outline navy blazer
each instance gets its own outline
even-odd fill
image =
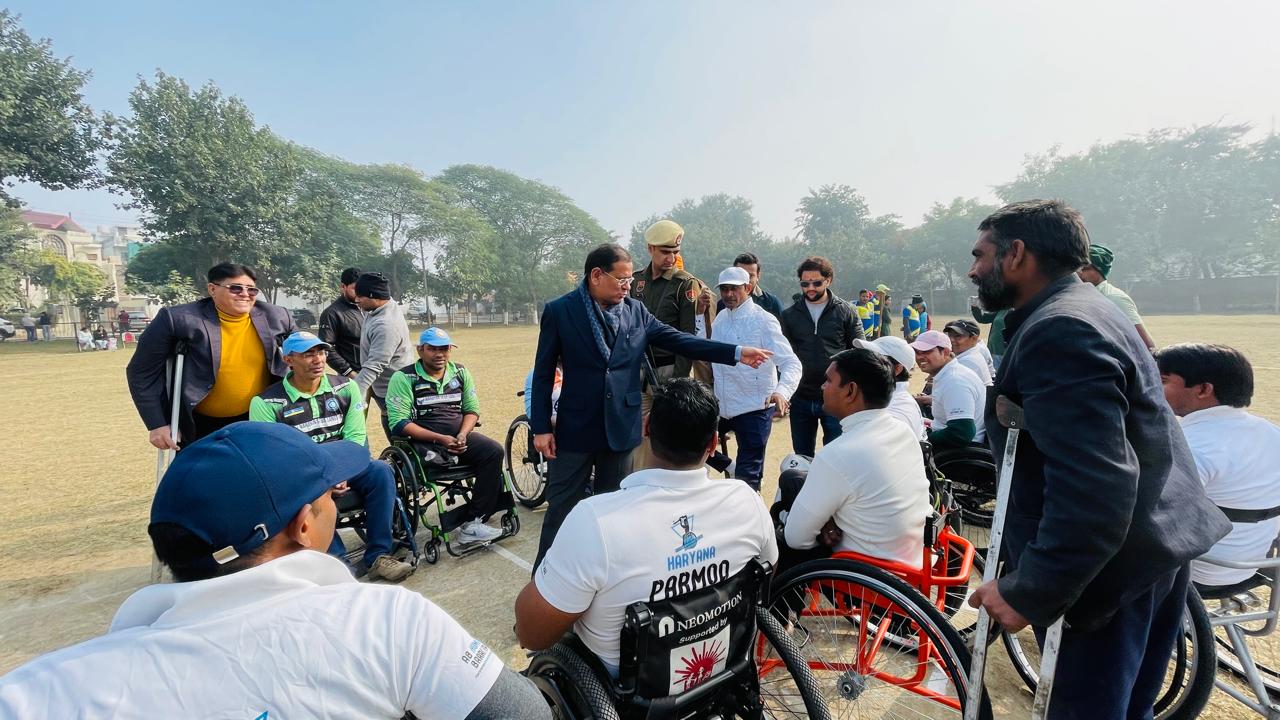
[[[1005,332],[1009,340],[991,395],[1004,394],[1024,408],[1025,420],[1018,446],[1005,530],[1005,547],[1009,573],[998,582],[1002,598],[1035,625],[1046,626],[1065,612],[1071,626],[1087,631],[1101,626],[1121,607],[1209,548],[1232,527],[1206,495],[1181,427],[1167,404],[1154,360],[1131,323],[1110,300],[1072,274],[1059,279],[1024,306],[1007,314]],[[1001,458],[1008,432],[998,423],[990,397],[985,421],[994,457]]]
[[[641,443],[642,366],[644,353],[649,344],[692,359],[731,365],[737,363],[735,345],[701,339],[675,329],[655,318],[638,299],[625,297],[619,331],[607,362],[594,339],[586,307],[576,289],[544,306],[533,373],[531,429],[536,434],[551,433],[552,389],[557,360],[563,361],[563,377],[555,429],[557,450],[584,453],[630,450]]]
[[[221,330],[216,308],[211,298],[205,298],[194,302],[161,309],[138,339],[137,348],[127,367],[127,381],[135,407],[149,431],[170,423],[171,397],[166,384],[166,363],[174,354],[179,341],[186,341],[179,429],[182,437],[191,438],[194,431],[192,412],[212,388],[221,357]],[[282,379],[287,371],[280,348],[285,338],[297,329],[288,310],[260,301],[250,310],[251,320],[263,346],[272,382]]]

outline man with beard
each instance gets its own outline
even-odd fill
[[[1007,205],[980,223],[969,276],[977,284],[981,306],[990,311],[1012,308],[1006,319],[1007,348],[985,411],[994,456],[1001,457],[1008,434],[994,416],[994,395],[1003,395],[1022,407],[1025,415],[1011,487],[1005,533],[1006,575],[976,590],[969,604],[986,608],[996,622],[1013,632],[1032,624],[1042,643],[1046,628],[1064,614],[1067,626],[1062,638],[1050,718],[1150,717],[1181,622],[1191,559],[1203,554],[1232,527],[1204,493],[1192,455],[1165,398],[1156,366],[1134,326],[1113,304],[1074,274],[1088,262],[1089,240],[1080,214],[1059,201],[1033,200]]]
[[[340,296],[322,312],[317,333],[321,341],[331,347],[327,354],[328,365],[339,374],[353,379],[361,368],[360,345],[365,315],[356,302],[355,287],[361,273],[358,268],[351,267],[343,270],[340,277]]]
[[[805,259],[796,270],[802,295],[782,315],[781,326],[783,334],[802,364],[803,372],[799,386],[792,398],[790,423],[793,451],[797,454],[810,457],[815,455],[818,427],[822,426],[824,446],[834,441],[842,432],[840,420],[823,410],[822,389],[831,356],[854,346],[855,341],[864,338],[863,327],[856,311],[851,304],[835,296],[830,287],[834,277],[833,265],[825,258],[816,256]]]

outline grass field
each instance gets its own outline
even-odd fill
[[[32,345],[11,341],[0,344],[0,425],[7,429],[0,451],[0,490],[7,499],[0,529],[0,673],[34,656],[102,633],[121,600],[148,581],[151,554],[144,529],[155,479],[155,451],[146,443],[146,432],[130,403],[123,372],[132,351],[79,353],[71,342]],[[512,634],[512,603],[529,572],[519,564],[534,559],[542,512],[524,512],[522,533],[502,543],[507,555],[481,551],[461,560],[444,557],[438,566],[424,566],[404,584],[432,598],[518,668],[526,664]],[[477,378],[482,405],[482,433],[501,441],[511,420],[524,410],[516,395],[532,362],[537,329],[528,327],[457,329],[455,359],[466,364]],[[1253,412],[1280,422],[1280,316],[1170,316],[1148,318],[1148,327],[1159,344],[1195,340],[1228,343],[1243,350],[1255,365],[1257,390]],[[998,715],[1025,710],[1029,698],[999,653],[991,685]],[[779,459],[791,450],[785,423],[776,424],[766,469],[765,497],[772,497]],[[1212,717],[1250,717],[1243,707],[1217,695],[1209,711]],[[375,454],[386,444],[380,431],[373,429],[370,437]]]

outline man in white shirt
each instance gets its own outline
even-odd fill
[[[650,413],[644,420],[644,432],[650,437],[653,467],[628,475],[618,491],[586,498],[571,510],[534,576],[515,601],[516,634],[523,647],[538,651],[556,644],[570,628],[615,676],[619,665],[619,642],[627,607],[633,603],[665,600],[710,586],[739,572],[754,558],[776,562],[777,548],[772,522],[759,496],[743,483],[710,480],[703,465],[715,447],[719,408],[714,396],[706,386],[690,378],[674,378],[656,388]]]
[[[841,436],[818,451],[797,493],[793,487],[781,487],[783,509],[787,510],[780,569],[811,558],[829,555],[831,551],[850,551],[919,567],[923,559],[925,523],[932,511],[919,440],[905,424],[890,418],[887,409],[895,385],[889,360],[868,349],[855,348],[835,354],[827,370],[823,391],[824,409],[839,418],[843,429]]]
[[[1233,522],[1233,530],[1210,549],[1208,555],[1229,560],[1252,560],[1265,557],[1280,532],[1280,517],[1261,517],[1280,511],[1280,483],[1276,482],[1280,459],[1280,427],[1245,411],[1253,395],[1254,379],[1251,363],[1237,350],[1223,345],[1188,343],[1169,346],[1154,353],[1167,401],[1180,420],[1207,495]],[[1192,581],[1201,586],[1228,586],[1249,579],[1253,572],[1192,561]],[[1274,509],[1272,513],[1257,512]]]
[[[923,441],[926,437],[925,427],[919,404],[910,393],[909,382],[911,368],[915,367],[915,353],[904,339],[894,336],[887,336],[871,341],[857,341],[856,345],[873,351],[889,360],[893,367],[895,386],[887,409],[888,414],[906,424],[917,438]]]
[[[753,301],[754,288],[745,269],[734,266],[719,273],[718,286],[724,310],[717,314],[712,324],[711,340],[767,349],[774,355],[757,369],[746,365],[729,366],[713,365],[714,391],[720,407],[721,426],[733,431],[737,447],[734,475],[758,491],[762,479],[765,456],[774,414],[785,417],[789,409],[789,402],[801,378],[802,366],[782,332],[778,320]]]
[[[983,352],[984,347],[981,342],[979,326],[973,320],[959,319],[947,323],[943,330],[951,341],[956,361],[973,371],[987,386],[993,383],[994,371],[992,363]]]
[[[928,433],[928,439],[935,449],[985,442],[984,412],[987,386],[973,371],[956,361],[949,336],[939,331],[926,331],[912,344],[918,366],[933,378],[932,395],[926,398],[932,409],[932,423]]]
[[[418,718],[551,718],[549,707],[531,683],[505,668],[494,653],[423,596],[396,586],[358,584],[340,560],[324,554],[335,529],[336,511],[331,491],[368,468],[368,449],[349,440],[318,444],[293,428],[277,423],[240,422],[216,431],[180,451],[157,488],[148,529],[157,555],[178,582],[144,587],[124,601],[106,635],[39,658],[0,679],[0,718],[125,717],[295,718],[312,717],[400,718],[410,712]]]

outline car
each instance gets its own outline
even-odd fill
[[[315,326],[317,322],[317,318],[313,311],[305,308],[300,309],[293,309],[290,311],[294,321],[299,329],[309,329]]]
[[[16,334],[16,330],[14,324],[6,318],[0,318],[0,343],[12,337]]]

